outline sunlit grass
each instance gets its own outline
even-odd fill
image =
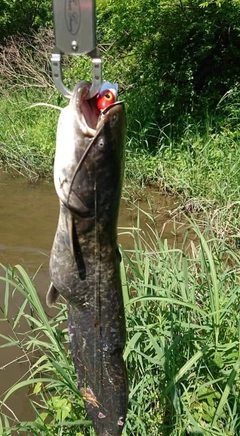
[[[168,241],[161,239],[150,216],[150,222],[148,235],[138,228],[128,230],[134,240],[134,251],[122,251],[123,261],[121,265],[122,281],[127,323],[127,342],[124,354],[128,370],[130,388],[128,417],[124,436],[161,436],[201,435],[236,436],[240,429],[239,375],[240,359],[240,322],[239,318],[240,270],[240,256],[222,239],[217,239],[208,227],[201,231],[202,227],[191,221],[189,226],[195,236],[192,240],[187,237],[181,249],[168,247]],[[79,435],[90,436],[94,434],[85,412],[80,393],[77,389],[76,378],[68,348],[67,329],[60,326],[67,320],[66,306],[58,303],[56,315],[52,319],[48,319],[31,280],[21,266],[7,268],[1,265],[1,279],[5,284],[4,306],[2,310],[2,318],[8,320],[12,330],[11,338],[1,335],[2,347],[19,346],[23,355],[30,363],[26,381],[22,380],[1,396],[1,423],[4,436],[10,435],[13,428],[18,432],[26,430],[30,434],[58,436],[63,434],[71,436]],[[16,421],[17,410],[11,412],[3,405],[10,396],[26,385],[30,386],[33,395],[29,397],[37,419],[26,423]],[[10,320],[8,316],[11,299],[17,292],[23,295],[22,304],[15,318]],[[24,335],[17,329],[23,318],[29,327]]]
[[[239,139],[239,126],[236,122],[232,126],[232,112],[224,118],[222,113],[219,122],[217,116],[210,129],[209,120],[205,120],[206,125],[205,130],[192,121],[185,129],[181,137],[169,137],[164,130],[159,128],[159,134],[151,138],[149,130],[142,128],[139,124],[139,131],[127,132],[125,180],[123,195],[126,200],[135,200],[143,197],[143,188],[148,184],[154,183],[162,192],[171,192],[178,196],[184,208],[189,212],[206,208],[213,210],[228,207],[234,220],[238,219],[240,210],[238,203],[240,196],[240,177],[238,169],[240,164]],[[1,106],[0,111],[0,164],[6,168],[17,172],[35,181],[40,177],[52,177],[52,170],[55,147],[55,140],[59,111],[46,106],[30,107],[35,103],[42,102],[65,106],[68,102],[60,98],[50,88],[40,92],[27,89],[12,92],[10,96],[0,95]],[[227,108],[230,113],[231,105]]]
[[[2,166],[13,173],[17,173],[33,181],[35,181],[42,177],[49,178],[52,174],[52,170],[55,145],[56,130],[59,111],[48,107],[30,107],[33,103],[42,101],[43,100],[55,102],[53,93],[49,91],[38,91],[26,90],[18,93],[13,93],[10,98],[3,95],[0,96],[0,162]]]

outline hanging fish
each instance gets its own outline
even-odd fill
[[[47,304],[51,306],[60,294],[67,300],[69,315],[69,335],[74,364],[78,379],[78,385],[83,397],[87,411],[92,421],[97,436],[120,436],[126,419],[128,395],[126,370],[122,355],[126,337],[124,310],[120,274],[120,264],[121,258],[117,243],[117,224],[123,177],[126,118],[123,102],[115,102],[100,111],[97,106],[97,96],[87,99],[91,83],[82,80],[75,87],[69,105],[62,110],[58,123],[54,172],[54,182],[56,191],[60,201],[60,212],[58,225],[50,257],[50,270],[51,284],[47,294]]]

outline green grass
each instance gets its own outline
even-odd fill
[[[51,178],[52,174],[53,162],[55,148],[56,127],[59,114],[59,110],[44,106],[29,107],[35,103],[46,102],[57,103],[57,99],[53,94],[52,98],[49,91],[38,91],[26,90],[25,92],[13,93],[12,97],[1,95],[0,100],[0,161],[3,167],[13,172],[16,172],[33,181],[43,177]]]
[[[130,389],[128,420],[123,436],[214,436],[236,436],[240,430],[240,404],[239,400],[240,378],[240,349],[239,345],[240,333],[239,307],[240,281],[240,257],[223,238],[217,239],[207,224],[189,221],[189,225],[196,237],[190,241],[187,235],[181,249],[169,247],[167,240],[161,240],[155,226],[154,219],[148,216],[151,221],[148,235],[138,228],[129,231],[133,238],[134,251],[122,251],[123,262],[121,266],[122,281],[127,323],[127,342],[124,354],[128,370]],[[67,316],[64,304],[57,304],[57,314],[50,321],[45,314],[33,284],[22,267],[7,268],[1,265],[1,279],[5,284],[5,301],[1,317],[7,320],[12,330],[11,338],[2,336],[3,348],[11,345],[21,347],[23,357],[35,356],[34,364],[29,365],[28,378],[11,387],[1,398],[1,409],[2,435],[9,436],[13,427],[20,433],[26,431],[30,434],[58,436],[63,435],[93,436],[93,431],[85,414],[81,397],[76,387],[76,378],[67,346],[68,342],[67,331],[61,327]],[[36,419],[29,423],[14,422],[13,414],[3,406],[8,397],[26,385],[30,385],[35,396],[30,399]],[[23,294],[23,302],[14,320],[8,317],[8,308],[16,292]],[[28,323],[28,331],[23,335],[17,331],[22,317]]]
[[[187,198],[196,198],[208,200],[214,205],[222,205],[239,200],[240,194],[239,188],[240,184],[240,177],[238,169],[240,162],[240,154],[238,145],[240,129],[234,131],[227,128],[219,127],[215,131],[209,131],[201,136],[196,130],[196,126],[189,126],[184,135],[178,142],[174,141],[165,146],[160,152],[159,160],[162,162],[161,173],[164,188],[170,189],[174,192],[179,192]]]
[[[139,126],[139,132],[128,132],[128,136],[126,151],[126,161],[125,182],[123,196],[128,201],[134,201],[144,195],[144,186],[153,184],[163,191],[177,195],[184,211],[191,212],[207,209],[212,212],[219,211],[218,220],[222,215],[222,224],[226,219],[231,223],[237,225],[238,218],[240,211],[239,205],[240,191],[240,174],[238,170],[240,163],[240,153],[238,145],[240,132],[239,124],[237,120],[238,111],[231,101],[215,121],[206,120],[205,128],[195,124],[189,124],[186,128],[183,136],[177,139],[167,136],[163,129],[159,129],[159,136],[152,138],[150,143],[146,138],[150,133]],[[49,89],[40,92],[30,89],[9,95],[0,95],[0,165],[12,171],[16,171],[32,180],[36,180],[43,177],[52,178],[57,122],[59,110],[44,106],[30,107],[33,103],[44,102],[59,106],[67,104],[67,101],[60,98]]]
[[[112,50],[102,46],[103,74],[104,80],[119,81],[120,97],[125,100],[129,127],[126,151],[126,164],[124,198],[133,201],[144,195],[144,185],[153,183],[163,191],[177,195],[185,212],[199,211],[206,208],[213,213],[221,234],[226,219],[229,227],[236,227],[239,215],[240,181],[240,155],[239,146],[240,128],[239,83],[234,83],[222,97],[214,109],[210,100],[200,99],[198,103],[199,109],[192,107],[192,111],[176,113],[177,95],[183,99],[183,107],[191,105],[190,101],[184,98],[185,89],[172,84],[172,79],[169,83],[165,72],[160,81],[156,82],[156,76],[150,68],[157,66],[156,61],[144,74],[136,75],[137,69],[144,64],[142,58],[139,63],[135,45],[120,53],[116,52],[115,43],[119,44],[120,39],[111,45]],[[52,178],[55,138],[59,111],[45,106],[29,107],[36,102],[48,103],[59,106],[65,106],[68,102],[56,90],[51,78],[49,59],[49,55],[54,43],[53,31],[44,30],[34,34],[31,41],[21,38],[13,38],[0,54],[0,165],[34,180],[43,177]],[[88,57],[71,57],[65,56],[63,60],[64,83],[70,90],[79,79],[91,79],[91,63]],[[105,26],[109,21],[105,19],[106,7],[101,4],[98,13]],[[164,93],[164,100],[157,103],[155,89]],[[165,100],[166,95],[161,87],[165,83],[172,98]],[[103,37],[107,42],[112,31],[111,27]],[[142,39],[143,49],[150,44],[148,40]],[[213,86],[212,91],[214,102],[217,89]],[[171,112],[175,113],[172,124],[170,116]],[[147,68],[149,68],[149,56],[147,55]],[[127,8],[120,6],[120,13]],[[118,14],[117,21],[111,24],[119,25]],[[205,116],[203,112],[202,106],[205,106]],[[130,8],[137,6],[131,3]],[[169,120],[165,116],[169,112]],[[144,53],[140,50],[141,58]]]
[[[66,348],[66,343],[68,342],[67,329],[62,329],[62,323],[67,321],[66,305],[61,305],[56,315],[49,320],[38,297],[35,287],[24,269],[19,264],[11,269],[1,265],[1,279],[5,284],[4,305],[1,309],[2,315],[2,321],[6,321],[13,331],[11,336],[0,335],[2,344],[1,348],[16,346],[21,349],[21,361],[26,361],[29,367],[26,379],[20,381],[1,396],[1,411],[0,428],[4,436],[10,435],[13,430],[17,432],[26,431],[30,434],[45,435],[62,435],[63,430],[65,435],[71,435],[76,434],[76,430],[83,425],[87,428],[90,424],[86,417],[82,398],[77,388],[77,383],[70,355]],[[4,405],[9,397],[17,390],[30,385],[30,403],[36,418],[34,422],[20,422],[16,418],[17,412],[6,414],[7,409]],[[12,319],[8,316],[9,307],[16,292],[22,295],[22,303],[16,316]],[[26,327],[24,331],[18,330],[24,318]],[[45,421],[50,419],[52,423],[48,424]],[[76,427],[72,433],[72,426]]]
[[[198,246],[192,243],[188,250],[169,249],[167,241],[161,241],[155,230],[151,231],[151,242],[148,246],[141,232],[137,231],[135,238],[135,251],[133,261],[127,254],[127,273],[131,278],[128,288],[128,295],[135,296],[129,300],[128,327],[131,334],[125,353],[131,373],[134,374],[134,394],[131,399],[142,422],[142,430],[137,430],[138,425],[132,428],[129,434],[174,435],[235,435],[239,430],[239,368],[240,361],[239,346],[239,259],[225,243],[213,237],[212,233],[203,235],[198,226],[194,224],[193,228],[199,240]],[[147,417],[150,427],[144,426]]]

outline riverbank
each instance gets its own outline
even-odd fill
[[[206,120],[205,126],[190,124],[185,130],[184,135],[177,139],[167,136],[164,131],[159,129],[159,136],[147,142],[141,130],[132,133],[128,132],[126,151],[126,159],[125,180],[123,196],[126,201],[136,201],[144,195],[144,186],[153,185],[163,193],[170,194],[178,197],[180,206],[179,210],[189,214],[205,210],[209,212],[212,219],[217,222],[218,234],[224,231],[237,236],[238,232],[238,219],[240,211],[240,150],[238,142],[240,134],[240,124],[230,110],[229,104],[225,104],[220,116],[215,118],[210,124],[210,120]],[[56,129],[59,112],[57,108],[42,106],[30,107],[36,103],[45,102],[60,108],[68,103],[53,90],[38,91],[29,89],[22,92],[0,95],[0,163],[2,167],[14,175],[19,174],[33,182],[43,179],[52,179]]]
[[[239,187],[237,183],[239,175],[234,173],[238,159],[237,141],[230,136],[219,146],[213,133],[208,142],[200,134],[193,153],[183,140],[174,146],[174,142],[164,143],[155,154],[151,154],[148,146],[141,147],[137,144],[144,144],[137,135],[127,145],[126,181],[123,196],[134,201],[144,194],[144,185],[154,184],[157,189],[169,195],[176,193],[179,203],[173,214],[185,212],[192,216],[202,215],[199,223],[191,221],[189,225],[197,237],[186,247],[187,234],[181,247],[170,247],[168,240],[164,240],[155,226],[155,214],[148,213],[148,219],[153,219],[149,228],[151,245],[140,228],[141,224],[127,231],[132,233],[134,240],[134,250],[122,250],[122,279],[127,321],[127,344],[124,355],[128,369],[130,388],[129,412],[124,436],[179,436],[196,434],[226,436],[239,433],[239,333],[238,329],[239,273],[239,251],[236,247],[238,227]],[[2,319],[7,320],[13,342],[6,336],[1,336],[1,347],[17,346],[22,362],[27,365],[27,380],[21,380],[19,384],[13,384],[1,399],[2,428],[4,436],[25,432],[30,435],[59,436],[63,433],[69,436],[93,436],[91,424],[87,419],[80,394],[76,387],[76,379],[68,346],[67,330],[61,326],[67,321],[66,305],[58,305],[55,313],[48,318],[31,281],[20,265],[13,270],[1,265],[0,280],[4,285],[2,309]],[[52,178],[55,127],[59,113],[44,107],[36,107],[25,112],[39,111],[35,117],[29,117],[29,124],[22,119],[19,125],[22,130],[17,130],[17,122],[9,124],[6,139],[10,133],[15,135],[15,149],[4,161],[5,167],[14,173],[20,173],[34,182],[42,178]],[[22,389],[28,389],[31,385],[31,404],[34,416],[30,422],[20,418],[17,410],[8,408],[10,398]],[[15,300],[17,292],[25,297],[20,304],[21,309],[13,316],[10,310],[13,292]],[[26,148],[28,124],[31,128],[27,138],[34,139],[33,146]],[[44,120],[49,110],[55,118],[47,124]],[[24,330],[24,336],[18,329],[21,321],[30,327]],[[221,157],[215,165],[213,155],[218,151]],[[40,175],[40,165],[45,165],[46,171]],[[30,152],[34,149],[37,157],[35,166],[35,158]],[[228,161],[228,175],[223,171]],[[230,163],[234,161],[231,152],[235,160],[232,172]],[[15,115],[20,115],[15,104]],[[45,136],[41,131],[47,125]],[[36,176],[30,178],[31,170]],[[48,147],[48,152],[39,151]],[[48,341],[43,336],[47,331]],[[14,159],[21,152],[21,158]],[[9,367],[15,363],[8,362]]]
[[[236,1],[193,2],[194,8],[177,0],[167,4],[153,1],[109,2],[98,2],[98,37],[104,68],[104,79],[119,83],[119,98],[125,100],[128,117],[125,182],[122,195],[137,213],[136,223],[124,230],[131,237],[134,248],[121,247],[121,274],[127,326],[127,341],[124,353],[129,379],[129,411],[123,436],[236,436],[240,428],[239,277],[240,266],[239,237],[240,159],[238,142],[240,130],[239,97],[239,6]],[[38,278],[28,276],[22,256],[17,253],[14,267],[6,266],[7,258],[0,262],[0,319],[2,328],[0,338],[0,369],[5,382],[7,370],[11,378],[11,386],[1,383],[0,408],[0,436],[14,436],[22,434],[45,436],[93,436],[94,432],[87,418],[77,383],[69,348],[66,305],[61,301],[51,310],[45,306],[46,285],[38,287]],[[0,52],[0,163],[5,170],[28,179],[37,198],[36,182],[52,179],[56,127],[59,111],[46,106],[31,106],[39,102],[61,107],[68,103],[56,91],[51,79],[49,56],[54,45],[53,33],[46,24],[50,11],[37,17],[36,29],[42,22],[48,29],[22,37],[21,31],[29,28],[23,19],[33,7],[26,2],[21,14],[3,15],[2,30],[5,39],[8,28],[21,37],[5,40]],[[11,208],[15,200],[11,193],[7,195],[9,203],[3,198],[2,220],[7,226],[2,230],[15,249],[18,239],[13,233],[13,229],[29,238],[29,247],[33,248],[33,232],[38,237],[34,251],[43,251],[44,236],[51,245],[57,215],[49,237],[43,224],[51,219],[38,217],[39,231],[32,212],[35,203],[29,202],[29,209],[24,206],[28,190],[23,189],[18,195],[17,206],[24,209],[25,228],[20,228],[20,215]],[[170,211],[176,218],[183,213],[187,230],[181,238],[181,245],[172,242],[156,224],[165,212],[147,195],[150,207],[142,222],[135,201],[146,195],[145,186],[154,186],[158,197],[176,199],[176,207]],[[91,79],[89,58],[63,56],[64,83],[70,90],[79,79]],[[38,201],[35,212],[46,207],[49,216],[51,209],[40,194],[42,203]],[[26,392],[29,415],[21,415]],[[1,183],[3,196],[8,192]],[[177,228],[170,229],[176,237]],[[49,256],[50,244],[45,255]]]

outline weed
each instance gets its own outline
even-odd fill
[[[127,343],[124,354],[128,370],[130,389],[128,417],[124,436],[150,436],[211,435],[226,436],[239,434],[240,425],[240,406],[239,399],[240,377],[239,371],[240,365],[239,328],[240,258],[223,239],[216,238],[208,227],[203,234],[196,222],[190,221],[189,225],[196,234],[196,241],[189,240],[183,244],[182,249],[169,248],[166,240],[161,240],[153,220],[147,236],[138,227],[132,230],[134,250],[122,252],[121,272],[127,323]],[[30,354],[35,355],[34,363],[29,365],[28,378],[11,387],[2,399],[2,413],[1,424],[7,436],[12,428],[18,432],[26,430],[28,434],[61,435],[93,435],[92,427],[86,417],[81,396],[76,387],[76,380],[70,355],[66,348],[68,342],[67,331],[60,326],[67,320],[66,305],[58,303],[56,315],[50,321],[45,313],[32,283],[22,267],[7,268],[2,265],[1,281],[5,282],[5,294],[2,318],[7,320],[12,330],[11,338],[2,336],[3,346],[19,346],[26,360]],[[26,385],[31,387],[33,395],[30,399],[36,418],[31,422],[16,422],[16,411],[10,412],[5,405],[9,396]],[[15,319],[9,319],[8,313],[11,296],[18,292],[22,294],[23,302]],[[23,318],[29,327],[23,336],[16,328]]]

